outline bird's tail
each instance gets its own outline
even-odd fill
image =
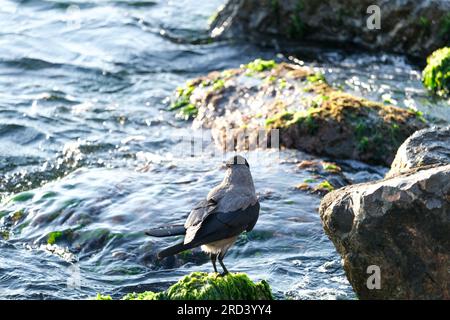
[[[172,226],[168,226],[159,228],[150,229],[145,231],[145,234],[150,236],[159,237],[166,237],[179,235],[183,235],[187,232],[183,225],[170,225]]]
[[[185,244],[182,242],[175,245],[162,250],[157,255],[158,258],[161,259],[171,256],[183,251],[190,249],[194,247],[192,244],[192,243]]]

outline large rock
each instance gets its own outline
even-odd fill
[[[389,177],[411,170],[412,168],[425,167],[431,165],[441,164],[442,165],[450,164],[450,126],[444,127],[433,127],[421,130],[416,132],[404,142],[398,150],[390,170],[386,176]]]
[[[273,296],[269,284],[264,280],[257,283],[252,282],[246,274],[239,273],[235,274],[228,274],[222,277],[215,273],[210,274],[201,272],[193,272],[180,280],[165,291],[157,293],[150,291],[139,293],[132,293],[128,294],[121,299],[126,300],[273,300]],[[97,295],[97,300],[111,300],[111,296]]]
[[[325,231],[343,258],[345,272],[357,295],[362,299],[450,299],[450,165],[437,166],[426,169],[416,168],[395,177],[379,181],[349,186],[327,194],[322,201],[320,208],[320,214]],[[373,265],[378,266],[381,272],[380,289],[369,289],[367,283],[369,276],[368,267]]]
[[[254,40],[259,42],[273,38],[282,38],[351,44],[356,44],[369,49],[381,49],[418,56],[425,57],[434,50],[448,44],[450,32],[450,2],[442,0],[345,0],[338,1],[333,0],[228,0],[226,4],[218,13],[211,26],[211,36],[217,37],[244,38]],[[368,8],[372,5],[378,5],[381,10],[381,28],[373,30],[367,29]]]
[[[183,87],[178,89],[177,96],[172,105],[172,109],[177,109],[183,118],[195,117],[193,126],[197,128],[211,128],[215,142],[223,148],[229,150],[250,148],[262,141],[273,141],[269,136],[273,129],[278,129],[280,145],[287,148],[294,148],[315,154],[341,158],[354,159],[376,164],[390,165],[400,144],[414,132],[427,126],[420,114],[393,106],[386,105],[348,94],[330,86],[322,75],[309,68],[287,63],[278,63],[258,59],[239,68],[212,73],[190,81]]]

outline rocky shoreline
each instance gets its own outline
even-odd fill
[[[228,0],[224,6],[219,10],[212,21],[210,31],[213,38],[245,39],[258,43],[273,44],[273,41],[286,39],[293,42],[312,41],[322,43],[333,43],[344,46],[356,45],[368,50],[380,50],[410,55],[424,59],[433,51],[448,44],[450,31],[450,2],[440,0],[416,0],[398,1],[366,0],[355,1],[351,0],[339,1],[325,0]],[[367,9],[376,4],[380,10],[380,28],[371,29],[367,27],[368,19],[374,11]]]

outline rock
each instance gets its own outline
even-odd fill
[[[180,110],[179,115],[185,119],[194,118],[193,124],[194,128],[211,128],[214,141],[225,150],[246,150],[256,146],[265,147],[278,140],[276,136],[270,135],[279,133],[279,142],[282,147],[299,149],[310,153],[338,158],[360,160],[374,164],[390,165],[400,144],[414,132],[427,126],[424,119],[420,114],[393,106],[385,105],[351,95],[331,87],[321,73],[315,73],[313,69],[291,64],[258,59],[239,68],[217,72],[189,81],[184,87],[178,89],[176,98],[171,107],[172,110]]]
[[[132,293],[128,294],[121,299],[126,300],[273,300],[272,292],[269,285],[265,280],[255,283],[250,280],[247,275],[242,273],[230,274],[223,277],[213,273],[193,272],[180,280],[165,291],[156,293],[151,291],[140,293]],[[111,300],[112,297],[98,294],[96,300]]]
[[[216,14],[210,28],[212,37],[252,40],[259,43],[264,42],[269,43],[274,39],[289,39],[295,41],[313,41],[342,44],[355,44],[367,49],[384,50],[421,57],[425,57],[435,50],[448,44],[450,32],[450,2],[442,0],[397,0],[393,1],[373,0],[344,0],[340,1],[328,0],[228,0],[224,7]],[[370,5],[378,5],[380,9],[380,29],[367,28],[368,20],[372,13],[367,13]]]
[[[442,165],[450,164],[450,126],[442,127],[435,127],[437,126],[421,130],[416,132],[403,143],[398,150],[395,158],[391,166],[391,170],[385,176],[390,177],[411,170],[412,168],[425,167],[431,165],[441,164]]]
[[[395,177],[373,182],[349,186],[329,193],[323,199],[319,210],[325,231],[343,258],[344,268],[348,279],[360,299],[450,299],[450,275],[448,271],[450,259],[450,164],[422,170],[414,169]],[[369,266],[375,265],[380,268],[380,289],[368,289],[367,282],[370,275],[367,271]]]
[[[427,60],[427,65],[423,72],[423,83],[426,88],[436,93],[441,96],[445,96],[450,94],[450,47],[446,47],[441,49],[437,50],[430,55]]]
[[[312,175],[296,186],[296,189],[322,195],[334,190],[335,188],[339,188],[349,184],[349,182],[342,170],[337,164],[331,162],[314,160],[303,160],[297,164],[297,168],[308,172]]]

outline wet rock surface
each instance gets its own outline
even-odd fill
[[[396,156],[392,164],[391,169],[386,176],[393,176],[400,173],[408,171],[414,168],[422,167],[432,165],[443,165],[450,164],[450,126],[442,127],[435,126],[430,128],[421,130],[416,132],[403,143],[397,152]]]
[[[273,39],[289,39],[295,41],[310,40],[330,43],[349,44],[359,45],[367,49],[380,49],[395,52],[406,53],[424,58],[434,50],[446,45],[449,41],[450,27],[450,5],[449,1],[435,0],[431,1],[421,0],[394,1],[370,0],[357,1],[351,0],[340,1],[322,0],[229,0],[226,4],[218,13],[211,25],[211,33],[213,37],[250,39],[259,42],[271,43]],[[379,29],[369,29],[366,24],[370,15],[367,11],[370,5],[378,5],[380,9],[381,24]]]
[[[387,179],[348,186],[327,194],[322,201],[319,210],[325,231],[343,258],[346,275],[360,299],[450,299],[450,275],[448,271],[450,259],[450,171],[448,146],[449,136],[449,127],[441,128],[434,127],[416,132],[400,147]],[[380,268],[380,288],[370,290],[367,285],[368,277],[367,268],[374,265]]]
[[[185,86],[178,89],[176,98],[171,106],[171,110],[179,110],[178,114],[185,119],[194,118],[193,128],[211,128],[214,141],[225,150],[244,150],[272,144],[278,137],[270,134],[279,134],[279,142],[281,146],[305,151],[310,153],[344,159],[355,159],[375,164],[390,165],[397,149],[403,141],[415,131],[427,126],[425,118],[416,112],[375,102],[343,92],[330,86],[323,75],[310,68],[282,62],[278,64],[271,60],[256,60],[237,69],[231,69],[220,72],[213,72],[207,75],[187,82]]]

